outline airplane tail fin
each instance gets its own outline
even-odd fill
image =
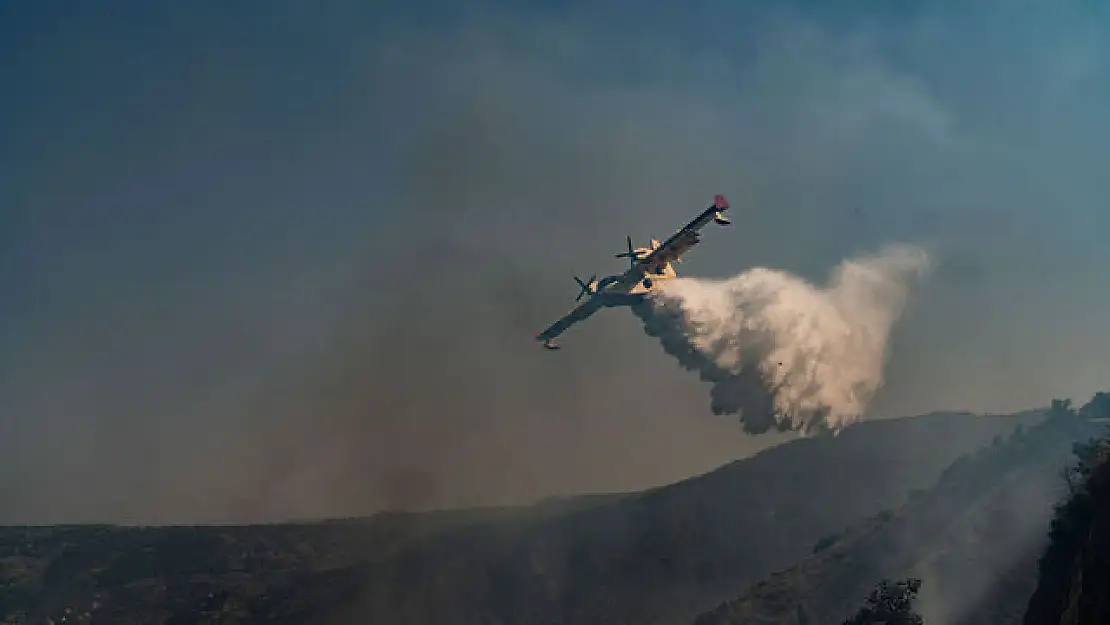
[[[715,197],[714,203],[712,207],[715,210],[714,219],[719,225],[727,225],[731,224],[731,220],[723,214],[727,210],[731,207],[728,201],[723,195],[718,194]]]

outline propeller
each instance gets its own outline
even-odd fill
[[[629,258],[631,267],[635,265],[637,257],[633,247],[631,236],[626,237],[627,245],[627,251],[613,255],[616,258]]]
[[[581,300],[582,296],[590,292],[590,285],[593,284],[596,279],[596,274],[593,274],[588,281],[584,282],[575,275],[574,279],[581,289],[575,298],[576,302]]]

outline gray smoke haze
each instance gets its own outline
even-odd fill
[[[747,432],[764,434],[768,429],[836,432],[859,420],[882,384],[889,336],[906,303],[912,280],[925,273],[929,260],[923,249],[903,245],[884,248],[880,252],[842,262],[823,288],[788,273],[760,267],[723,280],[682,278],[662,283],[646,304],[634,308],[649,335],[658,337],[664,349],[688,369],[698,371],[702,379],[710,382],[713,414],[739,414]]]
[[[1110,291],[1098,287],[1108,264],[1110,128],[1106,28],[1074,5],[986,1],[876,11],[874,3],[706,3],[650,8],[605,2],[574,6],[426,5],[408,9],[340,0],[320,3],[272,2],[263,16],[223,4],[85,3],[60,12],[43,3],[9,3],[0,12],[0,306],[0,522],[241,520],[366,513],[386,508],[525,502],[557,493],[635,489],[674,481],[786,439],[787,435],[746,436],[735,420],[708,414],[703,382],[682,372],[629,315],[604,312],[565,335],[557,358],[537,348],[531,336],[574,305],[572,273],[604,272],[625,238],[666,237],[718,192],[730,197],[735,228],[693,250],[682,273],[716,279],[770,266],[817,284],[840,260],[891,241],[921,242],[939,262],[889,337],[890,361],[866,416],[887,416],[950,408],[1001,411],[1039,405],[1052,396],[1086,396],[1103,385]]]

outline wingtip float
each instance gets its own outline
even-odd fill
[[[573,276],[580,289],[575,299],[576,303],[586,296],[586,300],[569,313],[535,336],[545,349],[556,350],[560,348],[554,340],[572,325],[587,318],[603,307],[630,306],[642,302],[646,295],[659,286],[659,281],[678,277],[673,265],[681,262],[681,256],[700,242],[699,231],[711,221],[726,227],[733,222],[724,214],[730,207],[728,200],[719,194],[714,197],[714,203],[664,242],[651,238],[648,247],[634,248],[631,236],[627,237],[627,251],[615,254],[615,258],[628,258],[631,266],[624,273],[607,276],[598,280],[596,274],[585,281]]]

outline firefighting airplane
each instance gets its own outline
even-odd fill
[[[680,263],[682,254],[700,242],[699,230],[711,220],[722,226],[727,226],[732,222],[723,214],[730,206],[724,195],[716,195],[714,203],[663,243],[651,238],[650,247],[633,248],[631,236],[627,238],[627,251],[615,255],[616,258],[629,258],[630,268],[622,274],[607,276],[598,281],[596,274],[585,282],[574,275],[575,280],[581,289],[574,301],[580,301],[585,294],[589,299],[534,337],[547,349],[554,350],[560,347],[553,341],[572,325],[589,317],[603,307],[630,306],[640,303],[658,285],[659,281],[677,277],[672,263]]]

